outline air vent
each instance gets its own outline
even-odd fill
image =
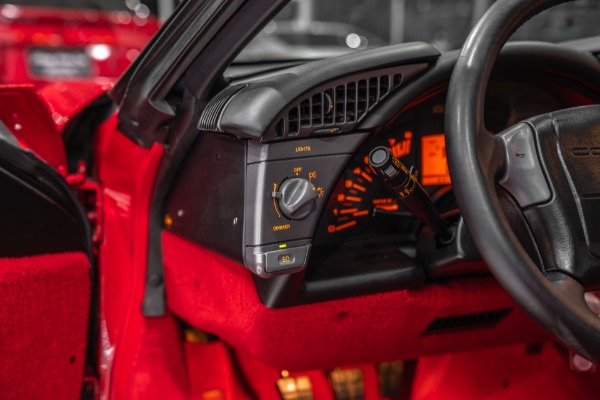
[[[311,123],[314,125],[318,125],[322,124],[323,118],[323,93],[319,93],[312,96],[311,115]]]
[[[283,138],[284,136],[284,120],[282,119],[280,119],[275,128],[276,132],[276,137],[279,138]]]
[[[394,89],[401,85],[403,80],[403,78],[402,74],[395,74],[393,80],[394,78],[393,85],[393,89]]]
[[[289,135],[294,135],[298,134],[299,130],[299,109],[298,107],[294,107],[289,111],[288,118],[288,131]]]
[[[344,84],[336,87],[335,92],[335,101],[334,116],[334,120],[336,124],[341,124],[345,122],[345,115],[346,93]]]
[[[358,120],[364,116],[367,109],[367,84],[366,80],[361,80],[358,82],[357,97],[357,114]]]
[[[384,97],[389,91],[389,76],[385,75],[380,77],[380,97]]]
[[[333,90],[329,89],[324,91],[324,102],[323,106],[324,120],[324,124],[333,124],[334,99]]]
[[[306,97],[300,99],[287,109],[287,114],[280,119],[275,126],[275,138],[283,138],[289,136],[316,134],[326,134],[350,131],[354,125],[364,118],[368,111],[372,109],[383,99],[402,83],[402,74],[394,73],[393,69],[381,71],[376,75],[369,75],[365,74],[352,78],[341,79],[330,86],[314,91]]]
[[[369,79],[368,88],[368,108],[371,109],[378,103],[379,97],[379,93],[378,78],[371,78]]]
[[[459,330],[471,329],[489,327],[493,327],[500,323],[512,310],[512,308],[508,308],[506,309],[502,309],[477,313],[459,315],[437,318],[431,322],[431,323],[423,333],[425,335],[441,333]]]
[[[356,91],[356,82],[351,82],[347,84],[346,112],[346,122],[356,122],[356,103],[357,105],[356,96],[357,92]]]

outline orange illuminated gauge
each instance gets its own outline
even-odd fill
[[[421,182],[423,186],[446,185],[451,184],[451,180],[448,167],[446,154],[445,139],[444,134],[424,135],[421,140]]]
[[[398,212],[401,207],[382,184],[368,164],[367,156],[357,155],[356,159],[344,173],[327,205],[328,212],[325,219],[327,235],[335,235],[339,232],[360,232],[371,225],[375,209],[387,212]],[[413,135],[413,130],[407,130],[399,135],[389,136],[380,139],[379,143],[389,146],[394,155],[405,160],[408,164],[414,165],[415,160],[411,155]]]
[[[367,198],[366,198],[369,185],[373,182],[376,177],[370,168],[357,166],[351,172],[343,182],[343,193],[338,193],[335,198],[335,202],[331,211],[334,217],[336,218],[335,223],[328,226],[328,233],[334,233],[357,225],[356,218],[367,217],[371,214],[371,207]]]
[[[390,150],[395,157],[399,159],[410,154],[411,148],[411,144],[413,133],[410,131],[406,131],[404,134],[404,139],[398,142],[394,137],[388,140]]]
[[[357,225],[357,219],[371,216],[374,208],[389,211],[397,211],[398,205],[392,197],[371,199],[370,185],[377,178],[370,168],[358,166],[352,169],[352,175],[347,177],[343,182],[344,193],[337,193],[331,212],[335,218],[334,223],[330,224],[327,229],[329,233],[333,233],[353,227]]]

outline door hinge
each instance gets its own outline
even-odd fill
[[[102,239],[103,231],[103,195],[101,187],[99,183],[87,176],[87,164],[83,161],[79,161],[77,165],[77,172],[75,173],[66,175],[65,179],[72,189],[78,192],[79,199],[85,210],[92,232],[92,242],[94,245],[94,251],[96,251],[98,246]]]

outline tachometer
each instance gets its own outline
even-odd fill
[[[334,238],[346,238],[346,233],[350,233],[354,236],[360,236],[369,232],[375,226],[379,230],[390,230],[390,232],[398,232],[398,224],[406,225],[405,218],[378,218],[376,214],[382,215],[397,214],[404,215],[404,209],[390,194],[368,165],[367,154],[360,153],[353,159],[336,186],[327,206],[326,210],[320,225],[326,227],[326,232],[319,232],[319,234]],[[397,134],[387,135],[376,140],[371,144],[388,146],[396,157],[400,159],[407,165],[415,165],[417,161],[413,130],[407,129]]]

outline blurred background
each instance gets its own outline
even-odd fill
[[[83,80],[93,79],[112,80],[120,75],[136,57],[159,28],[161,15],[165,17],[173,11],[175,0],[149,0],[11,0],[0,2],[0,83],[38,83],[60,79]]]
[[[431,43],[441,50],[459,49],[471,29],[495,0],[293,0],[264,30],[238,60],[245,61],[272,59],[319,58],[377,46],[414,41],[423,41]],[[581,0],[553,8],[537,16],[514,35],[512,40],[539,40],[555,42],[571,40],[600,34],[600,2],[591,0]]]
[[[0,2],[0,83],[40,83],[59,79],[84,80],[91,79],[112,81],[125,70],[177,6],[180,0],[13,0]],[[238,58],[237,63],[315,59],[333,56],[368,48],[413,41],[427,41],[442,50],[459,49],[473,26],[495,0],[293,0],[260,33]],[[600,34],[600,1],[581,0],[554,8],[538,16],[515,34],[513,39],[560,42]]]

